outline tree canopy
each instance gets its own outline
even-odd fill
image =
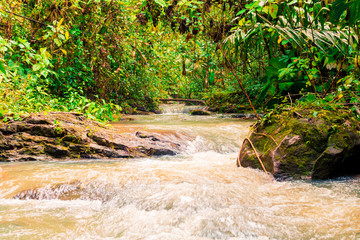
[[[115,112],[131,112],[135,109],[155,110],[160,98],[176,97],[204,99],[210,104],[218,105],[217,111],[237,111],[247,100],[243,95],[244,90],[257,108],[269,108],[287,98],[294,98],[311,93],[307,99],[312,100],[352,104],[356,113],[359,100],[359,52],[360,1],[339,0],[333,1],[315,1],[247,0],[243,1],[223,0],[92,0],[88,1],[76,0],[20,0],[0,2],[0,114],[53,110],[85,112],[90,117],[111,120]],[[240,89],[239,83],[245,87]]]

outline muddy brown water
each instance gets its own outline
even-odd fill
[[[270,179],[261,171],[236,167],[235,162],[242,139],[247,136],[252,121],[237,120],[215,116],[192,116],[182,113],[172,107],[167,107],[166,114],[150,116],[134,116],[134,121],[114,123],[114,128],[153,131],[168,133],[169,139],[173,137],[175,133],[188,139],[188,147],[181,155],[153,158],[114,160],[84,160],[55,162],[0,163],[0,239],[180,239],[352,239],[360,239],[360,177],[355,177],[316,182],[304,181],[278,182]],[[18,194],[29,189],[36,189],[36,198],[13,199]]]

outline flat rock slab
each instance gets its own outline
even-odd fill
[[[96,158],[126,158],[169,155],[174,155],[179,153],[186,145],[187,139],[182,139],[180,136],[170,139],[158,133],[122,131],[86,118],[84,115],[78,113],[58,112],[46,113],[33,114],[21,120],[16,121],[0,122],[0,161],[32,161],[62,159],[87,158],[91,159]]]

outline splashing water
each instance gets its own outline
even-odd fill
[[[193,105],[187,106],[184,104],[164,104],[160,105],[161,112],[164,114],[175,114],[188,113],[191,111],[196,109],[207,110],[208,107],[206,106]]]
[[[309,182],[302,181],[284,182],[270,181],[262,171],[235,167],[235,160],[242,140],[248,133],[249,121],[221,119],[216,116],[206,117],[198,117],[181,114],[165,114],[154,116],[135,116],[135,122],[114,124],[115,127],[151,130],[162,132],[170,131],[189,136],[188,148],[185,152],[176,156],[156,158],[115,160],[14,163],[0,164],[0,239],[170,239],[323,239],[360,239],[360,178],[342,178],[331,181]]]

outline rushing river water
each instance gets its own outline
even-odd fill
[[[188,147],[181,155],[153,158],[114,160],[12,163],[0,163],[0,239],[167,239],[171,240],[212,239],[360,239],[360,178],[343,178],[330,181],[311,182],[307,181],[279,182],[270,179],[261,171],[236,167],[236,158],[243,138],[248,135],[250,121],[221,118],[219,116],[199,117],[173,113],[167,108],[167,114],[152,116],[135,116],[135,121],[116,123],[114,127],[137,130],[175,131],[178,135],[188,139]],[[26,199],[22,200],[12,198],[23,191],[36,188],[37,200]]]

